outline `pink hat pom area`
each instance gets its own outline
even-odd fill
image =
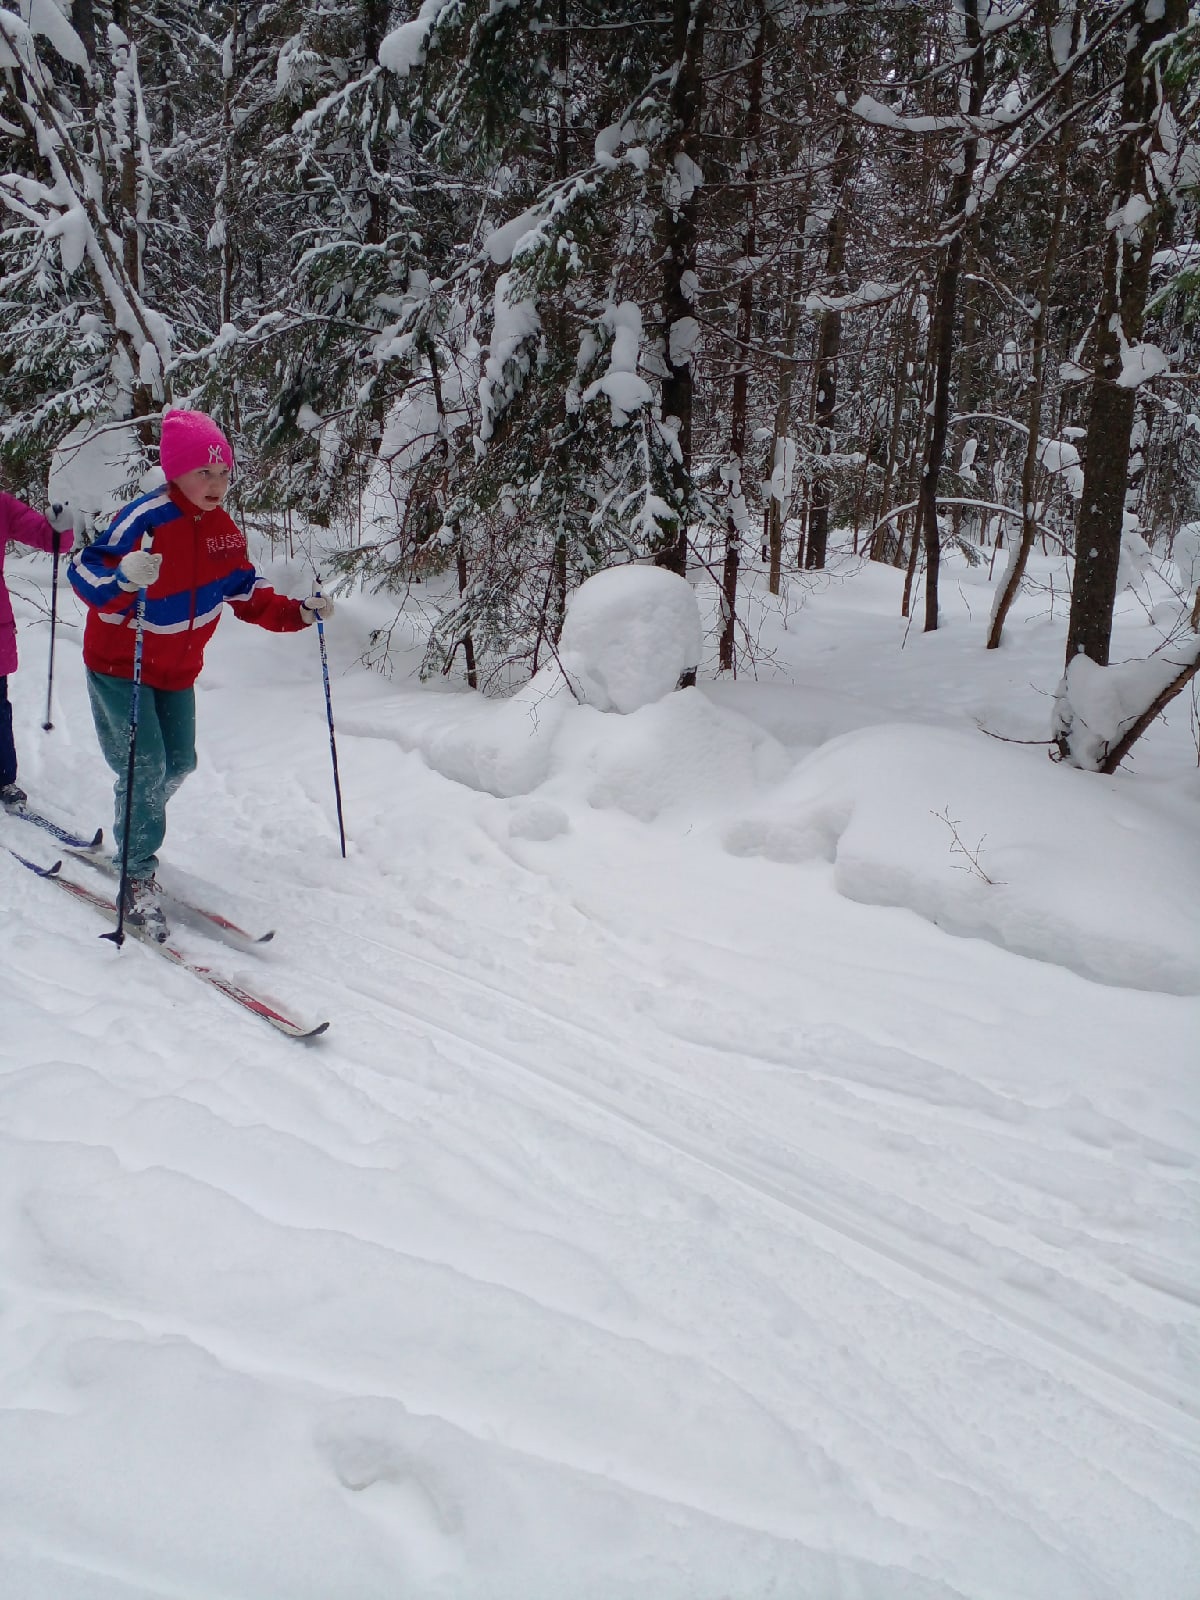
[[[160,447],[160,465],[168,481],[173,481],[187,473],[202,467],[226,465],[232,473],[234,465],[233,451],[227,438],[214,421],[202,412],[172,409],[166,412],[162,423]]]

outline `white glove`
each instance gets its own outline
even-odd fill
[[[135,550],[126,555],[118,565],[119,580],[121,587],[131,591],[150,587],[157,579],[162,561],[162,555],[151,551]]]
[[[54,532],[61,534],[71,534],[73,539],[76,529],[76,514],[70,502],[55,502],[50,506],[48,520]]]
[[[322,622],[327,621],[333,616],[335,608],[334,601],[324,594],[314,593],[301,603],[301,615],[304,622],[311,625],[317,617],[321,617]]]

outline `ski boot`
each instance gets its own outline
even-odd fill
[[[125,897],[125,920],[147,938],[159,943],[165,942],[170,932],[160,901],[160,889],[155,878],[151,876],[146,878],[131,879],[128,884]]]

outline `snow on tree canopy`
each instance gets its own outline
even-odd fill
[[[1078,449],[1069,442],[1056,439],[1039,439],[1037,458],[1039,463],[1049,474],[1060,478],[1074,499],[1079,499],[1082,495],[1084,478]]]
[[[378,59],[381,66],[403,77],[424,62],[428,36],[449,0],[425,0],[416,19],[402,24],[387,35],[379,46]]]
[[[524,212],[519,216],[493,230],[484,243],[485,251],[494,264],[503,265],[511,261],[514,255],[520,253],[519,246],[528,239],[527,249],[531,247],[541,238],[540,226],[543,217],[539,208],[535,207]]]
[[[588,580],[570,597],[558,657],[576,692],[584,702],[599,710],[628,713],[662,698],[677,687],[681,675],[699,665],[703,639],[699,611],[692,587],[684,578],[660,568],[629,565],[600,572]]]
[[[30,33],[45,36],[60,56],[75,66],[88,68],[88,58],[84,45],[63,12],[53,0],[22,0],[21,13]],[[4,47],[0,43],[0,66],[15,66],[19,64]],[[6,18],[11,27],[16,19]]]
[[[1128,345],[1122,337],[1122,371],[1115,381],[1118,387],[1134,388],[1170,370],[1170,359],[1161,348],[1151,343],[1145,342]]]
[[[478,387],[480,402],[479,439],[485,443],[491,438],[496,422],[519,388],[530,365],[529,345],[541,327],[535,302],[527,299],[513,300],[509,298],[510,274],[502,274],[495,287],[493,302],[493,329],[489,352]]]
[[[642,319],[639,307],[630,301],[606,307],[602,320],[611,331],[613,339],[607,372],[587,388],[581,396],[581,404],[588,404],[598,393],[604,393],[610,402],[613,427],[622,427],[634,412],[653,401],[653,392],[648,383],[637,374],[637,367],[642,334]]]
[[[132,492],[143,492],[165,480],[157,466],[142,474],[142,453],[135,427],[110,425],[97,428],[85,418],[56,446],[48,476],[47,499],[66,503],[83,518],[83,525],[105,524]]]
[[[76,271],[85,257],[90,227],[85,211],[81,205],[74,205],[48,219],[43,228],[46,239],[58,239],[63,270],[68,276]]]

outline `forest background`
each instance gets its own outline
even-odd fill
[[[278,540],[319,528],[343,578],[398,593],[438,580],[446,599],[430,609],[425,669],[496,690],[524,681],[555,652],[569,595],[591,573],[631,560],[652,560],[718,591],[718,669],[752,668],[756,644],[741,602],[748,568],[776,595],[794,572],[824,567],[834,529],[862,556],[905,569],[904,612],[936,630],[941,552],[996,564],[993,608],[979,646],[997,648],[1033,549],[1069,556],[1072,590],[1064,672],[1047,733],[1073,763],[1113,771],[1136,737],[1200,668],[1195,595],[1200,557],[1200,8],[1183,0],[426,0],[419,5],[372,0],[5,0],[0,12],[0,471],[9,490],[44,503],[56,467],[98,447],[132,491],[155,461],[156,424],[167,404],[198,405],[219,417],[237,447],[234,514]],[[1148,561],[1173,561],[1177,598],[1154,617],[1156,645],[1142,662],[1108,662],[1117,587]],[[370,652],[385,664],[389,630],[380,628]]]

